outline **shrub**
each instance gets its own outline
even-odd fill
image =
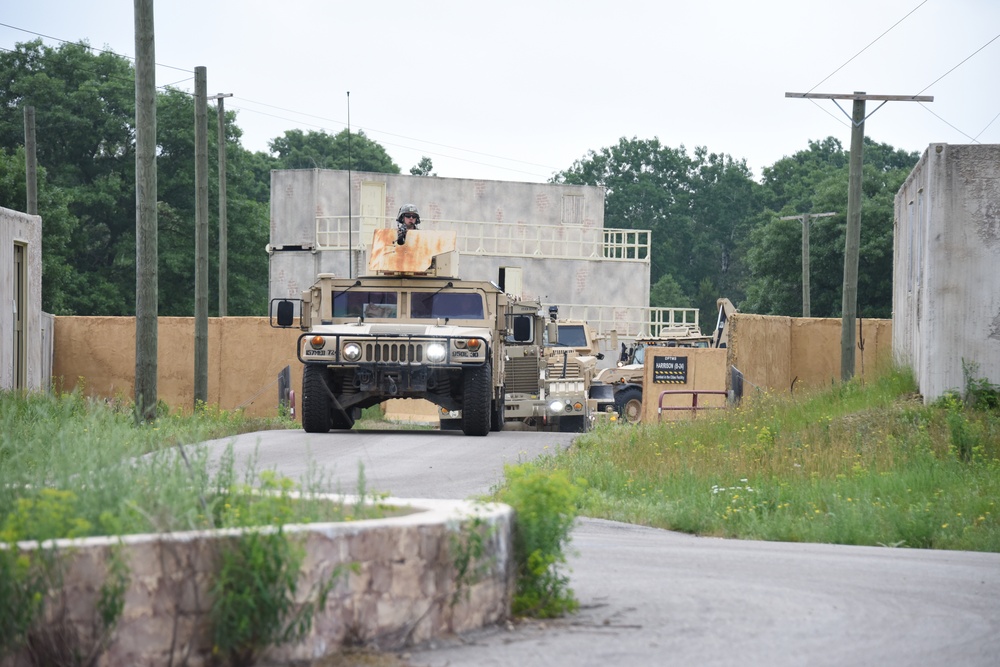
[[[513,602],[513,614],[545,618],[556,617],[578,609],[578,602],[568,584],[568,577],[560,569],[566,562],[565,548],[577,515],[580,490],[563,471],[546,472],[529,463],[516,466],[505,466],[506,483],[498,495],[500,500],[512,506],[515,511],[514,548],[517,565],[517,584]]]

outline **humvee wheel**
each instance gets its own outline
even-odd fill
[[[616,394],[615,399],[615,406],[621,419],[627,423],[634,424],[639,423],[642,415],[642,390],[637,387],[629,387]]]
[[[463,369],[463,389],[462,430],[465,435],[472,436],[486,436],[491,430],[492,384],[492,366],[488,363],[469,368]]]
[[[313,364],[306,364],[303,370],[302,422],[304,431],[311,433],[327,433],[331,427],[331,412],[332,408],[327,381],[327,367]]]

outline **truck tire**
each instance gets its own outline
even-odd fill
[[[331,415],[332,407],[326,378],[328,373],[326,367],[313,364],[306,364],[303,370],[302,421],[303,429],[309,433],[324,433],[329,432],[331,425]]]
[[[638,387],[626,387],[615,395],[615,406],[621,420],[627,423],[634,424],[639,423],[642,415],[642,389]]]
[[[463,392],[462,429],[463,433],[468,436],[486,436],[490,432],[491,426],[492,388],[492,371],[491,366],[488,362],[482,365],[463,369]]]
[[[491,431],[496,432],[502,431],[504,427],[505,415],[505,388],[501,388],[499,398],[492,400],[491,415]]]

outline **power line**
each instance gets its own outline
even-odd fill
[[[135,57],[122,54],[112,51],[98,48],[82,41],[75,41],[67,40],[29,30],[8,24],[0,22],[0,26],[6,27],[40,37],[57,41],[66,44],[72,44],[94,51],[123,57],[135,63]],[[156,66],[188,72],[194,72],[191,68],[186,69],[160,63],[156,63]]]
[[[998,34],[981,47],[946,72],[937,79],[917,93],[919,95],[940,81],[981,51],[987,47],[990,44],[1000,38],[1000,34]]]
[[[525,161],[437,143],[372,128],[359,127],[360,130],[419,142],[509,162],[538,167],[556,172],[558,168]],[[530,171],[497,165],[441,153],[390,142],[384,142],[385,144],[408,150],[427,153],[441,157],[533,176],[542,176]],[[76,45],[93,51],[122,57],[134,62],[134,57],[95,47],[82,41],[65,40],[60,38],[0,22],[0,26],[63,43]],[[342,125],[344,122],[324,117],[251,100],[244,101],[302,116],[314,118]],[[156,87],[164,90],[179,83],[193,79],[193,70],[157,63],[157,67],[163,67],[192,74],[192,76],[173,83]],[[295,119],[266,113],[240,106],[233,108],[265,115],[294,123],[307,124]],[[310,126],[326,129],[322,126],[313,124]],[[15,51],[2,49],[11,52]]]
[[[925,4],[929,0],[923,0],[922,2],[886,30],[880,35],[830,74],[815,85],[806,92],[810,93],[827,80],[833,76],[877,42]]]

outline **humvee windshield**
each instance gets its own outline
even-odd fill
[[[358,291],[342,291],[333,293],[333,317],[355,317],[359,316],[374,317],[396,317],[398,296],[396,292],[372,291],[368,292]]]
[[[411,294],[410,317],[417,319],[432,319],[439,318],[480,320],[485,318],[483,298],[479,293],[416,292]]]

